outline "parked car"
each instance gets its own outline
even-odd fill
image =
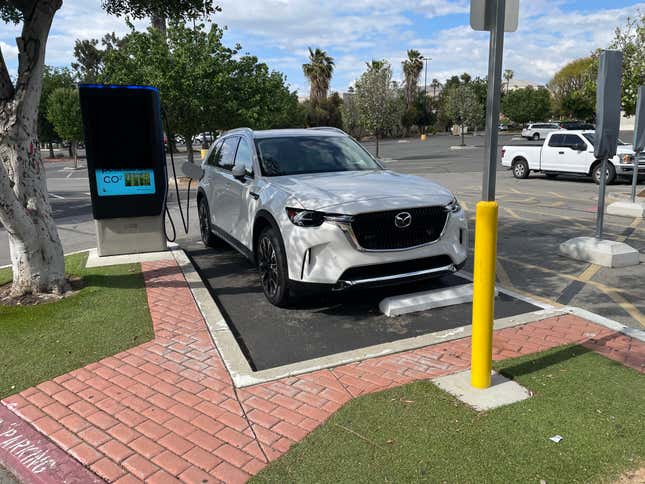
[[[556,123],[534,123],[529,125],[522,130],[521,136],[528,139],[537,140],[544,139],[549,133],[560,129],[560,126]]]
[[[214,139],[213,135],[209,132],[202,132],[204,133],[200,133],[194,138],[195,143],[200,143],[198,144],[205,143],[212,143]]]
[[[595,125],[590,123],[586,123],[581,121],[567,121],[559,123],[561,128],[567,130],[595,130]]]
[[[203,163],[203,175],[199,183],[197,198],[202,242],[213,247],[220,237],[257,265],[264,293],[271,304],[286,306],[299,289],[311,287],[340,291],[353,288],[386,285],[437,276],[458,271],[465,263],[468,251],[468,231],[466,217],[455,196],[441,185],[420,177],[388,171],[352,137],[335,128],[292,129],[257,131],[242,127],[223,134],[210,149]]]
[[[595,131],[579,131],[561,130],[548,134],[543,146],[502,146],[502,166],[513,168],[513,175],[517,178],[527,178],[531,171],[544,173],[551,178],[564,173],[591,176],[595,182],[599,184],[601,173],[600,161],[594,155],[594,144]],[[632,176],[634,159],[635,154],[630,145],[620,142],[618,147],[616,156],[609,160],[606,176],[607,183],[612,183],[617,176]],[[640,156],[638,174],[645,174],[645,156]]]

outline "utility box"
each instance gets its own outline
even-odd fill
[[[97,243],[99,256],[160,251],[167,249],[164,227],[164,218],[167,193],[167,176],[159,93],[155,87],[93,84],[81,84],[79,88],[93,217],[96,222]]]

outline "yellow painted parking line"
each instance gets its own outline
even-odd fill
[[[504,212],[505,211],[514,218],[516,219],[525,220],[524,218],[519,216],[515,211],[509,208],[505,207],[503,207]]]
[[[609,297],[618,305],[624,310],[633,318],[643,327],[645,327],[645,317],[633,304],[628,301],[617,291],[613,290],[614,291],[602,291]]]
[[[556,197],[556,198],[560,198],[567,199],[565,196],[556,192],[549,191],[547,193]]]
[[[465,201],[461,200],[459,202],[463,209],[463,210],[468,211],[469,211],[469,207],[467,203]]]
[[[645,327],[645,315],[624,297],[623,294],[627,294],[640,300],[641,295],[632,292],[627,290],[617,289],[592,280],[583,280],[578,276],[572,276],[568,274],[564,274],[554,270],[519,261],[506,257],[498,256],[499,259],[531,269],[549,273],[570,280],[576,280],[595,287],[604,293],[623,309],[642,326]]]
[[[589,281],[602,267],[602,266],[594,264],[590,264],[578,277],[581,281]]]

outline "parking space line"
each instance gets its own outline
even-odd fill
[[[509,208],[505,207],[502,208],[510,215],[514,218],[517,219],[521,220],[525,220],[524,218],[519,216],[515,211]]]
[[[602,266],[594,264],[590,264],[578,277],[580,280],[585,282],[591,280],[594,275],[602,268]]]
[[[610,298],[628,314],[642,326],[645,327],[645,317],[636,306],[628,301],[622,294],[626,294],[639,299],[641,296],[630,291],[611,287],[593,280],[583,280],[579,277],[561,273],[554,270],[519,261],[506,257],[498,256],[499,259],[528,268],[537,270],[553,274],[569,280],[579,282],[593,286],[602,292]],[[571,298],[577,294],[578,290]],[[569,287],[567,285],[566,292]]]
[[[603,292],[615,302],[619,306],[625,311],[633,318],[643,327],[645,327],[645,316],[631,303],[624,298],[618,291],[614,290],[609,291],[603,290]]]
[[[53,198],[60,199],[66,199],[62,196],[51,193],[49,193],[49,196]]]

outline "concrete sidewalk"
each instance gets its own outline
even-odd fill
[[[6,466],[26,482],[61,482],[61,469],[67,469],[65,479],[81,482],[78,473],[90,471],[107,482],[243,482],[280,456],[322,423],[345,403],[360,395],[464,370],[469,367],[470,339],[466,338],[238,389],[234,386],[176,261],[142,263],[155,336],[154,340],[38,385],[3,400],[0,410],[8,411],[28,424],[34,434],[26,440],[43,439],[54,444],[64,457],[37,473],[25,468],[16,455],[22,448],[5,444],[7,437],[0,414],[0,464]],[[571,343],[579,343],[641,372],[645,372],[645,343],[572,314],[496,331],[494,335],[494,359],[502,359],[520,356]]]

